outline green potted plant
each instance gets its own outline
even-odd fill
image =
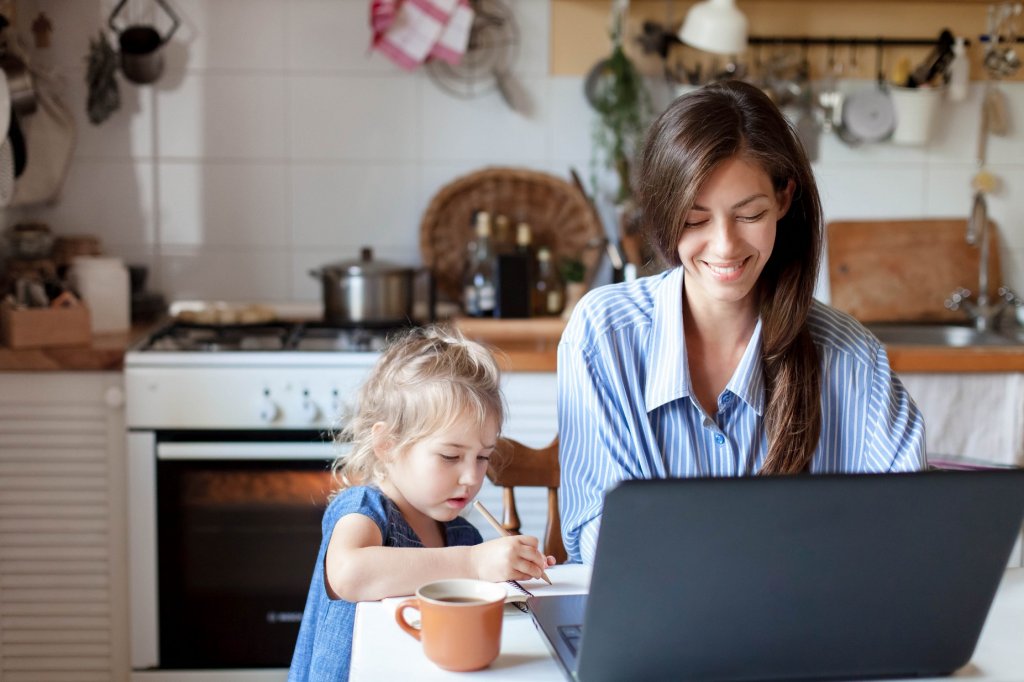
[[[585,92],[588,101],[597,113],[593,133],[592,183],[597,191],[597,165],[614,169],[619,185],[613,202],[619,206],[629,201],[632,195],[630,176],[631,161],[639,140],[646,128],[651,109],[650,97],[645,87],[641,76],[625,52],[623,44],[624,6],[613,7],[611,32],[612,50],[610,56],[597,63],[586,77]]]
[[[562,259],[559,269],[561,277],[565,285],[565,302],[562,317],[568,320],[573,308],[586,291],[585,278],[586,274],[586,266],[582,261],[576,258],[567,257]]]

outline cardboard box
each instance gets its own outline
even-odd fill
[[[86,306],[79,304],[62,307],[38,308],[17,308],[4,302],[0,307],[0,327],[5,345],[14,349],[57,346],[81,345],[90,343],[91,335],[89,311]]]

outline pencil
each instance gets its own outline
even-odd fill
[[[489,523],[500,533],[505,536],[509,536],[513,534],[503,527],[490,513],[479,500],[474,500],[474,506]],[[542,579],[551,586],[552,582],[545,572],[542,571]]]

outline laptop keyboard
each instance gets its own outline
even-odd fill
[[[578,656],[578,648],[582,635],[582,630],[580,625],[564,625],[558,627],[558,631],[562,639],[574,656]]]

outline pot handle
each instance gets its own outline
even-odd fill
[[[180,25],[180,18],[166,2],[165,0],[155,0],[156,4],[166,13],[171,20],[172,24],[167,33],[161,38],[160,45],[162,45],[169,41]],[[118,35],[122,32],[115,23],[115,19],[128,2],[128,0],[120,0],[108,18],[108,26]]]

